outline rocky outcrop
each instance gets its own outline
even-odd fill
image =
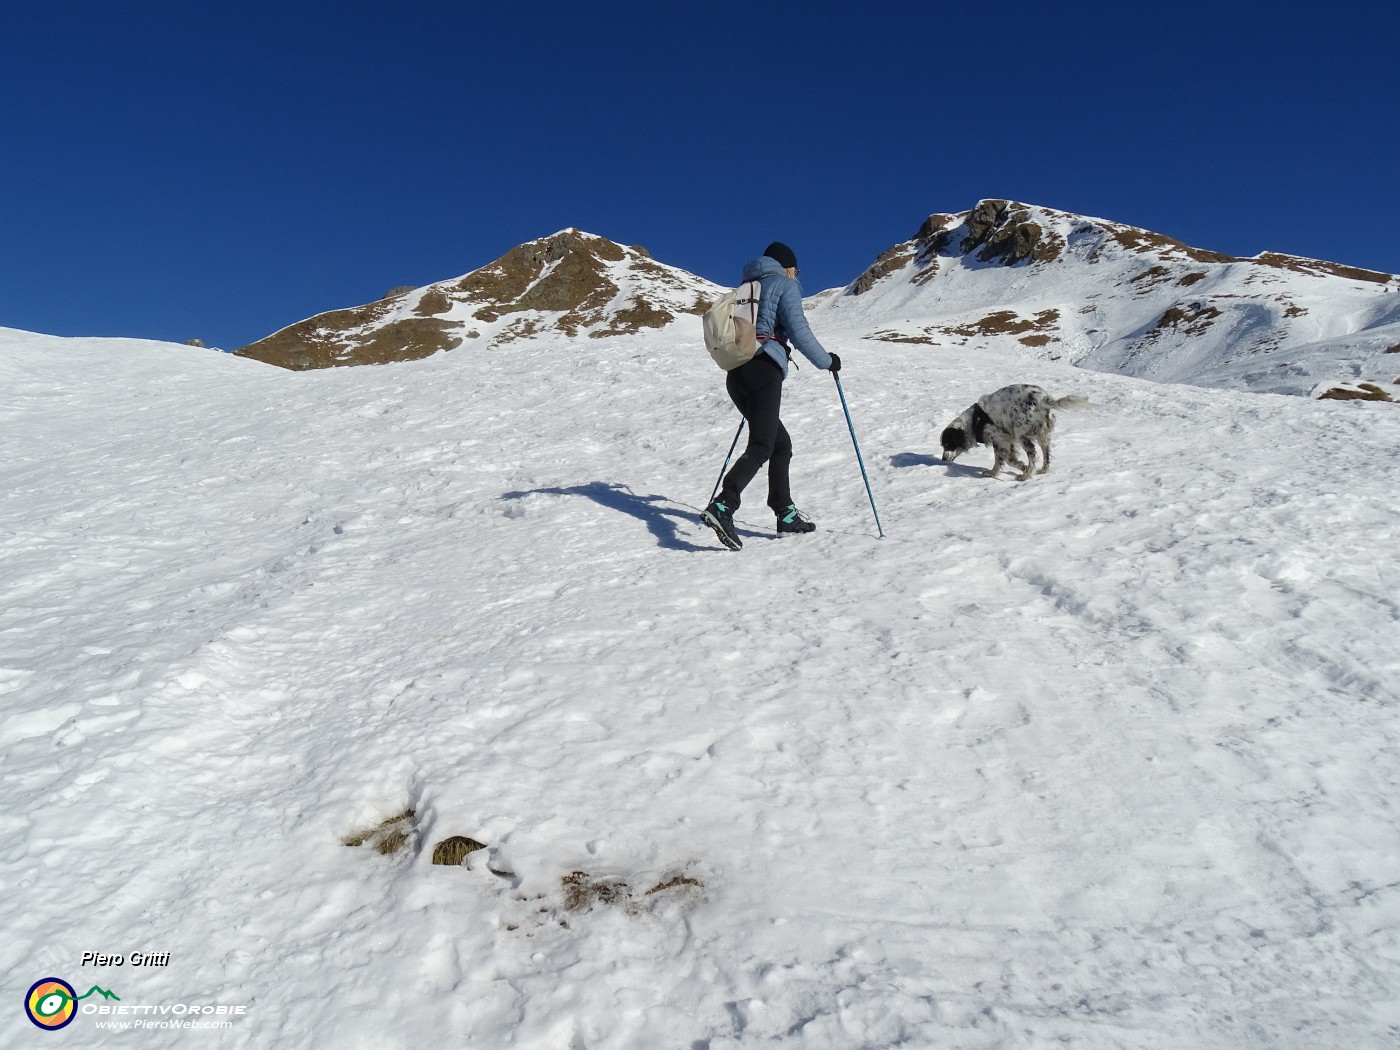
[[[929,216],[911,239],[886,251],[848,287],[848,295],[863,295],[887,276],[914,262],[918,265],[911,279],[921,285],[937,275],[940,259],[952,248],[954,255],[972,256],[984,263],[994,262],[1009,266],[1027,263],[1049,263],[1059,257],[1065,246],[1063,238],[1034,221],[1028,206],[1003,200],[982,200],[972,211],[956,214],[937,213]]]
[[[981,262],[999,262],[1009,266],[1027,262],[1049,262],[1058,257],[1064,246],[1063,241],[1046,231],[1031,219],[1030,211],[1025,206],[1002,200],[982,200],[971,212],[967,221],[968,231],[961,244],[963,254],[976,253]]]
[[[861,295],[871,288],[884,277],[904,267],[917,256],[917,247],[909,243],[904,243],[893,247],[880,255],[873,264],[856,279],[850,287],[850,294]]]

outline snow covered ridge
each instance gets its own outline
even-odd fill
[[[679,316],[697,313],[720,293],[716,286],[685,271],[655,262],[644,248],[622,246],[602,237],[570,229],[518,246],[494,262],[464,276],[415,289],[397,290],[379,302],[317,315],[236,351],[238,355],[297,370],[414,360],[459,347],[489,348],[547,333],[602,338],[666,327]]]
[[[1360,391],[1352,397],[1399,396],[1400,349],[1400,278],[1348,266],[1268,252],[1247,260],[1196,248],[1156,233],[1103,220],[1003,200],[984,200],[968,213],[932,215],[912,238],[886,251],[839,296],[827,298],[814,312],[814,323],[851,329],[865,338],[946,349],[1011,346],[1040,358],[1112,373],[1211,387],[1319,396],[1335,388]]]
[[[1386,357],[1400,349],[1400,277],[1270,252],[1245,260],[1193,247],[1156,233],[1112,222],[1003,200],[984,200],[967,213],[930,215],[912,239],[892,247],[842,291],[822,292],[807,303],[820,335],[961,350],[974,347],[1011,349],[1046,360],[1161,381],[1264,392],[1385,400],[1400,396],[1400,357]],[[663,329],[701,312],[722,290],[709,281],[598,236],[571,229],[519,246],[485,268],[419,289],[400,289],[378,302],[314,316],[237,351],[241,355],[295,370],[412,360],[455,349],[490,349],[538,337],[602,338]]]

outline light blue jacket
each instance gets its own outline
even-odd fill
[[[787,354],[782,345],[765,336],[774,337],[794,347],[819,369],[829,369],[832,363],[830,355],[812,333],[803,311],[801,290],[797,281],[787,276],[782,266],[770,257],[762,256],[747,263],[743,270],[743,281],[760,280],[762,288],[755,331],[760,338],[759,352],[769,354],[787,374]]]

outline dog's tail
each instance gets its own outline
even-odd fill
[[[1094,404],[1085,398],[1078,395],[1069,395],[1064,397],[1050,399],[1050,404],[1056,409],[1085,409],[1097,407]]]

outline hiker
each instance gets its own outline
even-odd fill
[[[793,445],[780,417],[782,388],[793,346],[816,367],[838,373],[841,365],[838,355],[828,353],[812,333],[804,314],[796,255],[786,244],[775,242],[743,268],[743,281],[761,280],[761,293],[755,327],[759,347],[753,359],[726,374],[726,389],[749,426],[747,448],[724,479],[720,494],[704,509],[700,520],[713,529],[724,546],[736,550],[743,547],[732,520],[740,505],[742,492],[764,464],[768,464],[768,506],[776,513],[778,534],[812,533],[816,526],[794,506],[788,477]]]

